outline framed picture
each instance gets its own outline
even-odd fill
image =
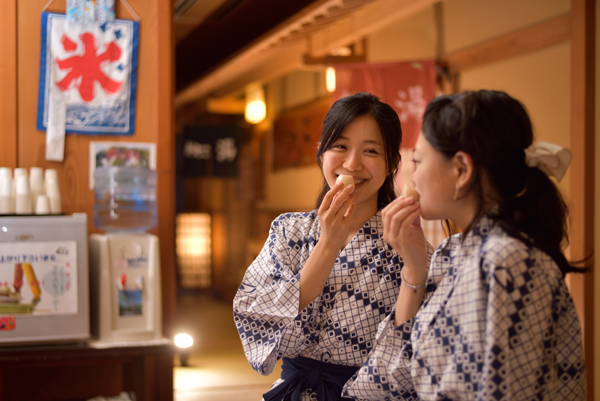
[[[156,170],[156,145],[153,143],[127,142],[90,142],[89,188],[94,190],[94,172],[97,167],[110,166],[134,166],[145,167]]]

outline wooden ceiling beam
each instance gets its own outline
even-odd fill
[[[210,73],[176,95],[175,106],[179,107],[198,98],[218,95],[223,96],[240,90],[249,83],[256,81],[266,82],[302,67],[302,54],[309,54],[315,57],[323,57],[336,48],[355,42],[370,34],[431,6],[440,0],[332,0],[320,2],[311,9],[297,15],[291,20],[272,31],[224,63],[221,67]],[[343,14],[341,10],[336,10],[343,16],[291,46],[287,46],[285,38],[292,30],[292,25],[300,27],[310,19],[315,20],[320,15],[327,15],[327,10],[332,9],[337,5],[343,8],[346,4],[350,7],[365,4],[349,14]]]
[[[451,75],[465,70],[533,51],[570,39],[571,21],[570,12],[559,16],[504,35],[447,55],[443,59]]]

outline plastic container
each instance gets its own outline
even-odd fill
[[[110,232],[117,232],[140,233],[153,228],[157,223],[156,192],[157,175],[155,171],[140,167],[129,167],[111,166],[96,168],[94,175],[95,203],[94,223],[97,228]]]

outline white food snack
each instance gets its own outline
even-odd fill
[[[402,191],[402,195],[404,198],[413,197],[415,201],[418,201],[419,199],[419,195],[415,189],[405,184],[403,187]]]
[[[342,174],[338,176],[336,180],[336,185],[338,182],[342,182],[344,186],[344,189],[346,186],[353,185],[354,185],[354,178],[351,176]]]

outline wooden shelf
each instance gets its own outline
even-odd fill
[[[135,393],[136,400],[156,401],[173,400],[173,361],[175,350],[172,344],[95,348],[86,343],[64,345],[29,346],[6,348],[0,348],[0,401],[41,400],[51,401],[84,400],[98,396],[116,396],[123,391]]]

